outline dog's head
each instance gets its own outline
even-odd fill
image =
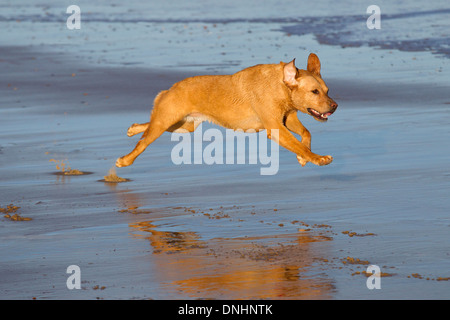
[[[319,58],[313,52],[308,56],[307,70],[300,70],[295,67],[295,59],[284,65],[284,82],[291,92],[291,98],[295,108],[303,112],[312,116],[317,120],[323,122],[327,121],[329,116],[334,113],[338,106],[336,102],[328,96],[328,88],[321,77],[320,70],[321,67]]]

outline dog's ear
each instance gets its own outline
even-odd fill
[[[316,75],[321,76],[320,73],[321,66],[320,61],[317,55],[313,53],[311,53],[308,58],[307,66],[307,70],[312,73]]]
[[[296,69],[295,62],[295,57],[292,61],[284,65],[284,83],[290,87],[293,87],[297,85],[297,81],[296,78],[298,74],[297,67]]]

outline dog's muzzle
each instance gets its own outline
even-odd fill
[[[338,106],[337,103],[333,102],[330,106],[331,108],[330,110],[324,113],[321,113],[316,110],[311,108],[307,108],[307,110],[309,113],[311,115],[316,119],[320,121],[327,121],[329,116],[331,116],[336,110]]]

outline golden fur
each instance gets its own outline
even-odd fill
[[[257,131],[266,129],[268,138],[277,139],[276,142],[297,155],[297,159],[303,166],[308,162],[318,165],[327,165],[334,159],[330,156],[321,156],[311,152],[311,135],[297,118],[297,110],[310,115],[323,123],[337,108],[337,103],[328,96],[328,89],[320,74],[320,60],[313,52],[308,58],[307,70],[300,70],[295,67],[295,59],[289,63],[263,64],[247,68],[232,75],[211,75],[191,77],[174,84],[170,89],[160,92],[155,99],[150,122],[142,124],[133,124],[128,130],[128,137],[143,132],[142,137],[132,152],[116,160],[116,167],[130,166],[139,154],[165,131],[174,132],[193,132],[198,124],[207,120],[224,127],[235,130],[240,129],[246,131],[252,130]],[[302,136],[302,141],[297,140],[291,132]],[[278,135],[270,135],[273,129],[278,129]]]

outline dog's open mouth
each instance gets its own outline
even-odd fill
[[[310,115],[311,115],[316,119],[320,121],[327,121],[329,116],[333,114],[333,112],[320,113],[314,109],[310,108],[307,109]]]

